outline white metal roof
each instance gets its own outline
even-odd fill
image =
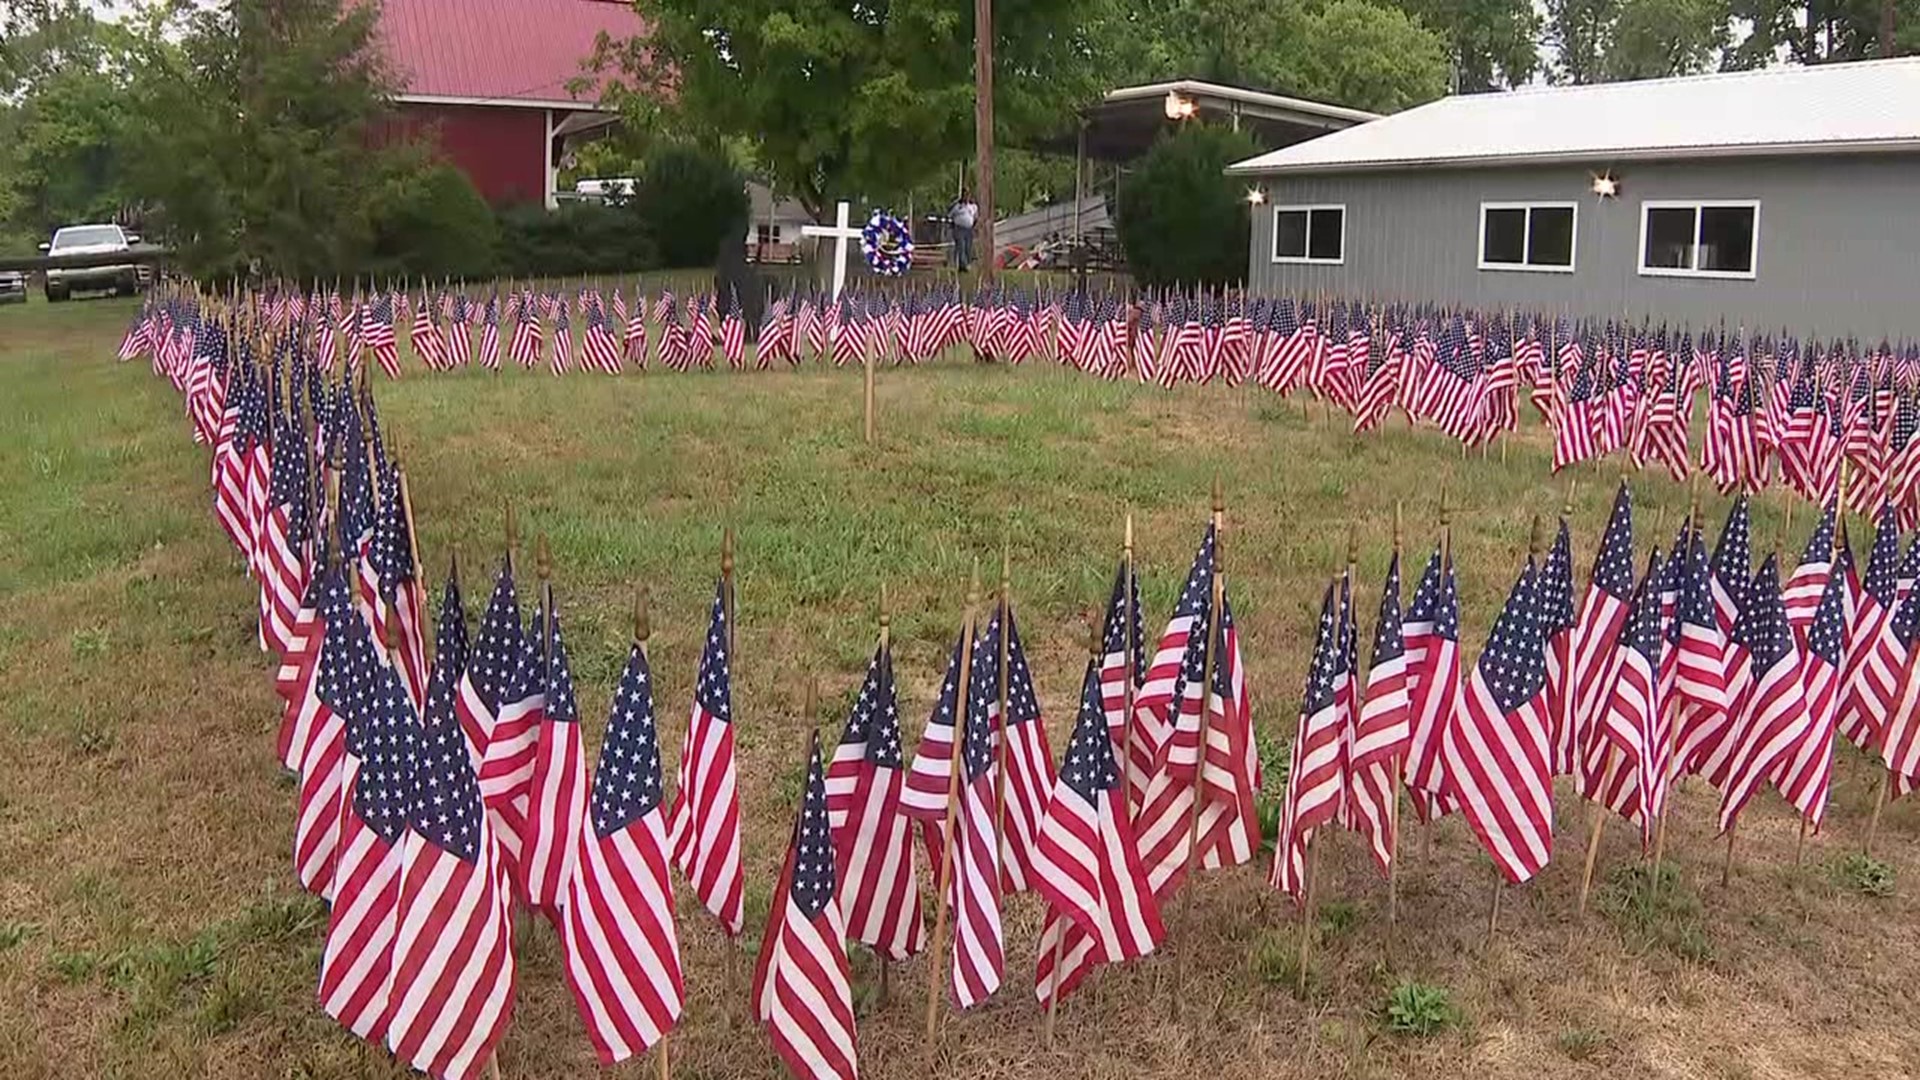
[[[1574,87],[1547,87],[1447,98],[1236,163],[1229,172],[1257,174],[1352,171],[1450,165],[1478,167],[1569,161],[1610,161],[1793,153],[1838,153],[1920,149],[1920,57],[1805,67],[1779,67],[1753,71]]]
[[[1170,91],[1185,97],[1216,100],[1273,111],[1276,115],[1353,123],[1377,120],[1380,114],[1354,108],[1198,80],[1184,79],[1174,81],[1119,88],[1107,92],[1102,99],[1105,103],[1164,98]]]

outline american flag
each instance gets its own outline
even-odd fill
[[[721,318],[720,336],[722,352],[730,369],[739,370],[744,369],[745,323],[741,313],[737,292],[729,292],[727,313]]]
[[[953,647],[935,706],[924,727],[919,744],[906,776],[902,796],[902,804],[908,814],[925,821],[938,823],[946,817],[953,772],[955,730],[961,682],[984,670],[978,634],[969,644],[964,634]],[[937,866],[941,855],[929,845],[930,862]],[[974,658],[968,666],[972,671],[963,670],[963,664],[969,656]]]
[[[1391,561],[1381,597],[1363,701],[1358,710],[1350,710],[1354,722],[1347,734],[1347,800],[1343,820],[1364,838],[1381,873],[1387,873],[1397,852],[1397,780],[1411,740],[1410,675],[1402,621],[1400,559],[1397,550]]]
[[[358,655],[356,638],[366,638],[367,628],[351,608],[347,584],[337,567],[330,567],[323,577],[320,616],[325,625],[313,676],[299,710],[293,744],[304,748],[299,765],[298,807],[294,835],[294,863],[301,886],[322,897],[330,896],[337,843],[344,745],[344,717],[358,688],[352,662]]]
[[[482,333],[480,342],[478,359],[480,366],[490,371],[498,371],[500,366],[500,338],[499,334],[500,304],[499,295],[496,290],[487,300],[482,318]]]
[[[1773,776],[1809,726],[1800,651],[1795,644],[1780,597],[1776,559],[1769,555],[1753,584],[1752,602],[1744,608],[1734,634],[1739,663],[1747,670],[1741,681],[1748,687],[1741,697],[1725,743],[1733,749],[1719,786],[1723,792],[1718,821],[1723,832],[1730,828],[1762,782]],[[1839,603],[1839,593],[1831,583],[1826,591]]]
[[[1447,769],[1442,751],[1444,732],[1460,697],[1459,609],[1452,560],[1437,549],[1429,560],[1407,612],[1403,630],[1409,679],[1411,730],[1402,778],[1414,797],[1413,806],[1423,822],[1453,808],[1446,781]]]
[[[1071,936],[1088,960],[1074,970],[1081,975],[1094,963],[1119,963],[1149,954],[1166,936],[1154,892],[1141,862],[1127,804],[1127,792],[1108,730],[1100,658],[1093,659],[1086,670],[1079,712],[1040,835],[1036,863],[1035,889],[1050,906],[1041,937],[1035,988],[1043,1008],[1072,988],[1066,984],[1066,939]]]
[[[1100,672],[1103,706],[1111,739],[1122,758],[1130,807],[1136,809],[1144,797],[1153,766],[1154,747],[1145,739],[1136,739],[1128,707],[1145,676],[1144,625],[1137,580],[1130,560],[1123,559],[1116,571],[1113,589],[1103,624]]]
[[[1350,613],[1351,583],[1344,574],[1337,583],[1330,582],[1324,594],[1315,647],[1305,685],[1302,706],[1290,752],[1290,766],[1283,813],[1269,884],[1299,900],[1305,893],[1308,849],[1318,827],[1337,821],[1346,799],[1347,745],[1345,737],[1351,725],[1354,702],[1352,649],[1354,636]]]
[[[609,324],[601,298],[596,293],[586,296],[586,322],[582,344],[582,367],[608,374],[620,374],[622,369],[621,346]]]
[[[1799,562],[1783,589],[1783,601],[1789,622],[1799,643],[1804,647],[1806,634],[1831,576],[1835,543],[1836,505],[1828,504],[1810,535]]]
[[[550,586],[540,607],[544,617],[535,623],[543,638],[540,655],[534,657],[536,676],[542,682],[542,722],[537,726],[533,768],[529,786],[529,804],[524,830],[524,875],[528,905],[547,914],[561,930],[560,919],[587,814],[588,785],[576,693]]]
[[[1532,565],[1522,571],[1495,623],[1487,645],[1462,690],[1459,707],[1447,727],[1444,742],[1449,788],[1483,847],[1510,883],[1529,881],[1550,860],[1552,847],[1552,777],[1545,712],[1545,655],[1541,633],[1543,618]]]
[[[1844,578],[1831,579],[1809,630],[1806,648],[1802,656],[1800,716],[1790,745],[1782,752],[1777,768],[1769,774],[1780,792],[1816,832],[1823,822],[1832,780],[1834,736],[1845,689],[1844,668],[1848,647],[1847,588]],[[1876,744],[1870,741],[1856,744],[1869,751]]]
[[[701,902],[719,920],[729,936],[739,935],[744,921],[744,884],[741,853],[739,797],[730,685],[731,628],[728,617],[731,581],[724,579],[717,585],[707,636],[698,673],[690,723],[678,772],[678,789],[668,815],[674,862],[688,878]]]
[[[478,1076],[503,1036],[512,1012],[515,972],[510,915],[511,897],[458,718],[443,708],[419,734],[414,797],[408,816],[410,830],[404,842],[392,957],[390,1050],[417,1069],[454,1080]]]
[[[912,820],[901,806],[905,769],[890,648],[884,642],[875,652],[825,777],[827,803],[841,875],[840,899],[850,938],[871,947],[884,960],[905,960],[925,947],[925,928],[912,848]]]
[[[446,339],[449,360],[453,365],[465,367],[471,364],[473,359],[473,345],[471,333],[471,324],[473,320],[472,300],[462,291],[453,297]]]
[[[533,712],[531,672],[520,617],[511,561],[505,560],[479,627],[470,664],[465,667],[456,699],[456,711],[474,763],[481,773],[483,795],[487,788],[486,769],[490,762],[496,766],[496,799],[511,800],[515,769],[523,769],[530,779],[537,716]],[[503,742],[499,750],[493,747],[496,738]]]
[[[1870,752],[1879,745],[1879,729],[1898,697],[1898,685],[1905,672],[1907,653],[1893,628],[1897,598],[1897,573],[1900,560],[1898,516],[1890,503],[1881,504],[1862,588],[1851,590],[1847,607],[1847,651],[1842,671],[1837,730],[1859,749]],[[1809,651],[1809,664],[1816,653]]]
[[[1157,728],[1155,770],[1137,822],[1143,859],[1159,896],[1164,896],[1182,880],[1190,860],[1207,869],[1249,862],[1257,847],[1258,826],[1252,801],[1261,779],[1237,631],[1223,581],[1216,572],[1217,529],[1209,526],[1173,615],[1161,638],[1136,706],[1136,739]],[[1210,651],[1214,659],[1211,686],[1204,681],[1205,658]]]
[[[551,306],[553,322],[553,345],[550,357],[550,370],[554,376],[565,375],[572,367],[572,337],[570,307],[563,295],[552,295],[545,298],[544,302]]]
[[[648,306],[643,296],[636,287],[634,305],[630,313],[623,314],[620,310],[620,293],[615,291],[616,318],[623,326],[623,349],[626,359],[634,363],[639,370],[645,371],[648,361],[648,346],[646,322]]]
[[[370,307],[364,309],[361,331],[365,347],[371,349],[382,371],[390,378],[398,379],[401,373],[394,324],[394,305],[391,293],[382,293],[377,295]]]
[[[684,1004],[683,972],[677,939],[663,803],[663,778],[649,664],[643,644],[633,644],[612,701],[592,785],[588,828],[579,829],[561,930],[567,980],[601,1064],[612,1065],[655,1045],[680,1018]]]
[[[293,625],[290,652],[284,656],[275,676],[275,689],[284,701],[283,717],[277,740],[277,754],[283,766],[297,774],[311,743],[311,686],[324,633],[324,608],[327,589],[324,572],[309,573]]]
[[[756,1018],[767,1028],[772,1043],[791,1074],[800,1080],[852,1080],[857,1074],[856,1028],[852,982],[845,947],[845,931],[837,895],[839,891],[818,735],[810,743],[806,782],[784,871],[780,876],[756,967],[753,993]]]
[[[430,311],[428,295],[423,294],[415,311],[411,332],[411,344],[414,354],[431,370],[445,370],[451,366],[444,341],[435,314]]]
[[[1582,729],[1575,723],[1574,650],[1578,622],[1575,609],[1570,530],[1565,516],[1560,519],[1556,537],[1535,584],[1540,593],[1547,666],[1546,698],[1551,732],[1550,741],[1554,774],[1558,775],[1576,774]]]
[[[514,324],[509,344],[509,357],[526,369],[531,369],[538,364],[544,333],[539,304],[534,295],[529,291],[523,291],[513,303],[511,314]]]
[[[1744,676],[1746,666],[1732,662],[1730,635],[1721,628],[1714,596],[1713,575],[1701,535],[1703,530],[1697,522],[1683,552],[1670,555],[1670,564],[1679,564],[1675,628],[1671,635],[1675,668],[1674,701],[1676,752],[1674,766],[1687,773],[1701,775],[1718,786],[1727,752],[1733,749],[1726,737],[1736,699],[1734,676]]]
[[[303,646],[297,639],[299,614],[309,578],[307,551],[309,531],[309,467],[305,440],[299,426],[283,417],[276,435],[266,515],[258,547],[260,571],[260,624],[262,639],[286,662]]]
[[[1571,728],[1564,741],[1568,751],[1587,744],[1588,734],[1599,721],[1613,661],[1615,641],[1629,614],[1634,580],[1631,496],[1624,481],[1618,489],[1573,633],[1569,667],[1573,692]],[[1564,771],[1578,773],[1571,758]]]
[[[965,714],[961,722],[956,803],[949,826],[951,843],[944,857],[951,860],[950,891],[946,899],[953,921],[949,986],[955,1005],[965,1010],[983,1002],[999,988],[1004,970],[1004,945],[1002,929],[1002,868],[996,833],[996,739],[991,712],[995,688],[977,649],[975,667],[968,681]]]
[[[1907,677],[1900,681],[1900,694],[1882,729],[1879,754],[1888,771],[1889,799],[1898,798],[1920,787],[1920,678]],[[1906,650],[1911,665],[1920,635],[1920,596],[1910,593],[1899,604],[1892,628],[1900,647]]]
[[[382,640],[393,640],[397,671],[416,709],[423,707],[428,675],[424,641],[424,627],[427,617],[427,599],[414,561],[398,467],[389,461],[380,463],[380,501],[368,550],[368,561],[379,581],[376,630]]]
[[[996,834],[1000,836],[1004,891],[1010,894],[1026,891],[1031,885],[1036,848],[1048,798],[1056,783],[1052,756],[1030,670],[1011,607],[1003,604],[990,620],[981,645],[993,679],[989,686],[989,723],[997,735],[998,767],[1005,768],[1005,775],[997,780],[995,803]],[[1000,714],[998,686],[1005,682],[1006,715]],[[1005,668],[1000,663],[1003,648],[1005,652]]]
[[[413,798],[420,718],[393,669],[379,665],[369,641],[355,648],[352,677],[360,688],[357,710],[347,718],[345,740],[348,753],[329,921],[320,967],[318,995],[325,1011],[362,1039],[384,1043],[391,1007],[389,984],[408,814]],[[430,722],[451,716],[453,677],[435,675],[428,704]]]
[[[1616,640],[1612,679],[1583,752],[1583,764],[1578,773],[1583,796],[1640,826],[1643,846],[1653,841],[1654,827],[1664,803],[1665,764],[1662,741],[1655,738],[1662,704],[1659,679],[1663,639],[1658,588],[1659,566],[1657,553],[1632,600],[1632,610]]]

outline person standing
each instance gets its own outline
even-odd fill
[[[964,272],[969,269],[973,256],[972,250],[974,229],[977,221],[978,207],[963,190],[951,208],[949,213],[953,237],[954,253],[954,264],[957,270]]]

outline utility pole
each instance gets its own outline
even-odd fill
[[[975,200],[979,210],[975,230],[978,245],[976,253],[982,282],[992,282],[996,269],[993,231],[994,215],[993,184],[994,168],[993,51],[992,0],[974,0],[976,88],[976,184]]]

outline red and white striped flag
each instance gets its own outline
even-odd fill
[[[1815,832],[1820,828],[1829,799],[1833,765],[1833,745],[1845,688],[1844,673],[1848,633],[1844,582],[1837,578],[1831,581],[1811,626],[1801,665],[1801,721],[1791,745],[1782,753],[1777,770],[1771,776],[1777,787]],[[1877,728],[1868,738],[1877,737]]]
[[[1552,776],[1545,702],[1545,654],[1540,632],[1542,622],[1534,568],[1530,563],[1518,578],[1473,671],[1462,688],[1459,706],[1446,730],[1444,744],[1448,787],[1480,842],[1507,880],[1517,884],[1529,880],[1550,861],[1552,845]]]
[[[1030,889],[1036,850],[1049,796],[1055,785],[1055,774],[1044,722],[1020,636],[1010,606],[993,615],[981,644],[996,681],[989,687],[990,723],[1004,741],[998,745],[999,765],[1007,772],[998,789],[1005,797],[996,807],[996,832],[1000,835],[1003,888],[1011,895]],[[1001,716],[999,683],[1005,684],[1006,716]],[[1002,634],[1002,613],[1006,616],[1004,640]]]
[[[575,869],[578,848],[586,820],[588,788],[577,699],[550,585],[540,606],[545,618],[536,621],[536,631],[542,635],[541,655],[535,657],[535,671],[541,682],[542,716],[537,728],[527,814],[524,826],[523,874],[529,906],[548,915],[559,930],[562,910]]]
[[[905,778],[901,805],[912,817],[937,824],[946,816],[953,768],[956,716],[960,683],[963,676],[962,661],[967,645],[964,636],[953,647],[935,706],[924,727],[920,741]],[[929,843],[929,862],[937,867],[941,856],[936,844]],[[972,656],[981,653],[977,634],[971,646]]]
[[[955,1005],[962,1010],[982,1003],[999,989],[1004,971],[1004,944],[1002,924],[1002,867],[996,832],[996,743],[991,714],[995,689],[988,665],[977,650],[968,682],[965,716],[959,731],[957,794],[948,813],[949,845],[945,857],[952,860],[950,892],[947,897],[953,928],[949,985]]]
[[[434,726],[422,729],[414,778],[416,794],[409,816],[410,830],[404,843],[392,958],[390,1050],[416,1069],[452,1080],[479,1076],[496,1049],[511,1018],[516,966],[512,948],[511,897],[458,718],[442,715]]]
[[[1103,709],[1107,718],[1110,737],[1121,762],[1130,807],[1137,808],[1144,798],[1153,765],[1154,749],[1147,740],[1134,738],[1134,719],[1127,708],[1145,676],[1144,620],[1139,600],[1138,580],[1129,561],[1123,560],[1116,572],[1114,585],[1103,624],[1100,672]]]
[[[1406,616],[1403,632],[1409,681],[1410,736],[1402,776],[1416,814],[1423,822],[1455,809],[1449,793],[1446,762],[1443,753],[1444,731],[1458,703],[1461,690],[1458,599],[1452,562],[1437,548],[1427,565]]]
[[[744,921],[744,886],[735,741],[730,700],[731,629],[728,618],[730,581],[722,580],[716,590],[708,632],[697,677],[690,724],[678,771],[678,788],[668,816],[674,862],[689,880],[702,904],[718,919],[729,936],[739,935]]]
[[[1303,693],[1302,706],[1290,752],[1290,768],[1282,818],[1269,885],[1300,900],[1306,889],[1306,854],[1318,827],[1337,821],[1346,797],[1346,739],[1354,703],[1353,664],[1354,634],[1349,612],[1351,583],[1344,574],[1336,585],[1330,582],[1324,594],[1314,652]]]
[[[1546,698],[1549,718],[1551,753],[1555,775],[1575,775],[1579,764],[1579,728],[1574,721],[1574,645],[1578,623],[1575,610],[1570,530],[1565,516],[1560,519],[1556,537],[1535,583],[1540,595],[1546,655]]]
[[[1596,556],[1588,587],[1573,631],[1569,667],[1573,694],[1570,727],[1554,745],[1568,756],[1554,761],[1555,773],[1578,773],[1574,748],[1589,744],[1589,733],[1599,721],[1615,652],[1615,642],[1629,615],[1634,579],[1631,498],[1624,481],[1618,488],[1611,513]]]
[[[858,1071],[852,982],[845,947],[845,932],[837,897],[838,887],[821,756],[817,734],[810,743],[806,785],[784,868],[779,878],[756,966],[753,990],[755,1016],[766,1028],[777,1053],[797,1080],[853,1080]]]
[[[1836,506],[1829,502],[1808,540],[1799,563],[1783,588],[1783,601],[1789,622],[1799,643],[1804,647],[1806,633],[1813,620],[1833,569]]]
[[[487,614],[494,617],[497,605],[503,608],[509,620],[495,624],[491,635],[484,620],[470,677],[490,664],[512,665],[500,670],[501,680],[491,702],[492,722],[477,771],[481,791],[502,862],[523,898],[526,886],[524,854],[536,753],[545,702],[540,657],[519,623],[510,563],[505,565]],[[537,608],[534,622],[537,627],[544,618]],[[463,686],[462,705],[470,704]],[[506,594],[502,605],[501,582]]]
[[[1382,874],[1388,873],[1397,852],[1397,787],[1401,770],[1411,739],[1411,714],[1410,681],[1400,601],[1401,579],[1399,552],[1394,553],[1381,598],[1363,702],[1347,735],[1347,801],[1343,821],[1364,838]]]
[[[585,827],[575,834],[577,848],[560,925],[567,980],[601,1064],[612,1065],[652,1047],[678,1022],[684,1007],[683,970],[678,945],[669,868],[662,767],[653,701],[652,678],[643,644],[634,644],[612,700],[591,793],[591,810]]]
[[[1119,963],[1149,954],[1165,937],[1155,894],[1141,863],[1132,825],[1125,784],[1107,727],[1100,659],[1087,666],[1078,716],[1040,834],[1033,887],[1050,905],[1042,934],[1035,989],[1043,1007],[1069,991],[1064,971],[1054,974],[1054,942],[1066,934],[1087,943],[1089,964],[1075,970],[1083,972],[1094,963]],[[1062,968],[1067,953],[1062,940]]]
[[[1662,800],[1664,756],[1654,737],[1661,704],[1659,678],[1662,637],[1657,554],[1632,601],[1629,617],[1616,639],[1608,685],[1582,751],[1582,768],[1576,773],[1582,796],[1640,826],[1643,846],[1652,842]]]
[[[890,649],[885,643],[877,649],[824,779],[840,877],[840,902],[849,938],[867,945],[885,960],[905,960],[925,947],[925,928],[912,847],[912,820],[901,805],[905,770]]]
[[[367,627],[350,605],[347,583],[336,565],[324,573],[319,615],[324,625],[313,672],[300,707],[296,741],[305,744],[298,770],[298,808],[294,833],[294,862],[298,878],[305,889],[326,899],[330,896],[337,845],[344,748],[344,715],[358,684],[351,669],[355,637],[366,637]]]
[[[1898,682],[1905,665],[1905,649],[1893,629],[1897,595],[1897,572],[1900,561],[1898,517],[1892,504],[1882,502],[1863,583],[1849,598],[1846,633],[1847,647],[1840,688],[1838,731],[1857,747],[1870,752],[1880,744],[1879,729],[1898,696]]]
[[[1920,787],[1920,648],[1915,647],[1920,638],[1920,590],[1915,590],[1900,602],[1894,622],[1894,631],[1908,658],[1903,666],[1898,696],[1881,730],[1880,758],[1888,770],[1889,800],[1896,799]]]
[[[1746,689],[1738,696],[1726,742],[1732,749],[1720,787],[1722,795],[1718,821],[1722,832],[1732,828],[1742,810],[1762,783],[1774,775],[1808,727],[1800,651],[1794,641],[1781,600],[1775,559],[1770,556],[1763,564],[1733,636],[1735,660],[1744,670],[1737,678]],[[1835,614],[1838,618],[1838,591],[1830,583],[1827,593],[1834,596]]]

